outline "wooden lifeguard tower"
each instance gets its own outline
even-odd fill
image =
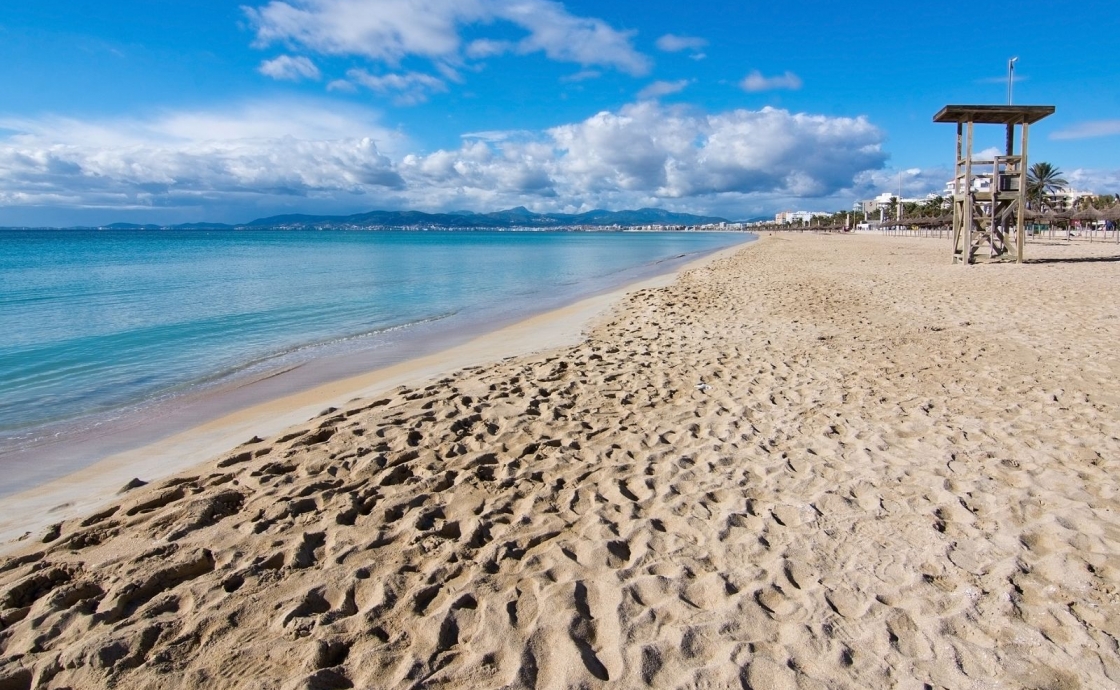
[[[957,123],[956,155],[952,192],[953,216],[953,262],[973,263],[986,252],[988,260],[1013,260],[1022,264],[1025,240],[1024,219],[1027,197],[1027,155],[1029,126],[1055,112],[1055,106],[984,105],[947,105],[934,116],[934,122]],[[988,159],[973,158],[974,124],[1001,124],[1006,126],[1006,154]],[[1015,126],[1021,127],[1020,154],[1014,154]]]

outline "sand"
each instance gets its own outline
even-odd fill
[[[578,344],[471,368],[344,406],[267,438],[252,440],[185,474],[131,489],[103,508],[35,534],[0,565],[0,687],[411,688],[415,687],[1096,688],[1120,684],[1120,509],[1114,477],[1120,460],[1119,252],[1115,245],[1031,244],[1029,257],[1067,260],[1023,265],[949,266],[947,242],[916,238],[798,236],[770,238],[682,274],[673,285],[632,292]]]
[[[585,298],[572,304],[516,322],[431,355],[419,356],[387,367],[265,399],[149,443],[143,443],[84,465],[58,478],[0,498],[5,510],[0,511],[0,557],[19,544],[18,540],[52,524],[94,512],[113,498],[119,488],[136,476],[156,481],[198,464],[201,459],[209,459],[252,436],[274,436],[292,425],[304,422],[325,408],[342,406],[354,399],[382,394],[396,386],[433,380],[458,368],[489,363],[508,357],[580,343],[585,329],[630,291],[670,285],[677,272],[665,273]],[[702,265],[715,258],[730,255],[738,250],[734,246],[684,264],[684,269]]]

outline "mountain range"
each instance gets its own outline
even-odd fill
[[[729,222],[724,218],[672,212],[654,208],[618,211],[594,210],[577,214],[548,213],[539,215],[521,206],[510,209],[487,213],[460,211],[444,213],[428,213],[417,211],[388,211],[378,210],[345,216],[292,214],[267,217],[236,225],[217,223],[190,223],[167,226],[115,223],[104,227],[114,229],[157,229],[163,227],[178,229],[216,229],[281,227],[412,227],[455,228],[551,228],[581,226],[605,227],[617,225],[624,226],[649,225],[678,226],[693,226]]]

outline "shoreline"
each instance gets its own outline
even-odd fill
[[[703,249],[668,256],[587,278],[577,283],[566,283],[553,294],[540,295],[537,300],[482,303],[432,319],[422,319],[402,329],[391,327],[358,338],[365,345],[338,345],[355,339],[330,340],[297,349],[307,351],[306,355],[289,358],[283,355],[261,361],[262,366],[232,366],[225,374],[185,382],[179,391],[171,389],[124,403],[115,408],[75,415],[40,427],[29,427],[0,443],[0,465],[5,471],[0,487],[0,499],[65,476],[105,458],[133,450],[248,407],[313,388],[324,383],[353,377],[447,349],[519,321],[674,270],[714,250]],[[740,244],[755,235],[724,233],[727,243]]]
[[[234,690],[292,687],[755,687],[1113,687],[1120,676],[1115,624],[1120,618],[1120,490],[1120,305],[1103,298],[1120,282],[1120,246],[1039,246],[1024,264],[951,265],[945,244],[899,237],[769,237],[622,298],[574,344],[469,367],[332,409],[268,438],[254,438],[183,473],[124,493],[95,512],[61,522],[0,563],[0,678],[20,679],[23,687],[225,687]]]
[[[254,436],[267,437],[312,418],[325,408],[376,395],[400,385],[414,385],[466,367],[485,365],[502,359],[576,344],[592,324],[631,291],[669,285],[682,273],[761,242],[760,236],[686,260],[670,270],[584,297],[572,304],[524,318],[481,333],[473,332],[452,340],[450,346],[361,373],[314,384],[301,389],[250,401],[231,410],[144,443],[110,454],[41,483],[0,497],[7,509],[0,518],[0,556],[20,546],[23,539],[50,525],[91,511],[116,497],[120,489],[135,477],[150,483],[197,466]],[[273,377],[268,376],[245,385],[258,384]]]
[[[446,270],[464,278],[463,297],[440,300],[438,287],[431,296],[422,286],[417,293],[431,298],[401,309],[380,307],[379,302],[362,302],[364,293],[354,293],[351,280],[362,272],[351,263],[354,276],[322,279],[323,271],[311,271],[309,279],[326,300],[335,299],[341,306],[356,303],[375,315],[370,324],[356,324],[352,315],[330,327],[312,317],[310,325],[291,320],[290,328],[310,328],[307,337],[280,328],[274,348],[261,341],[261,328],[250,325],[244,337],[256,343],[241,354],[253,356],[224,362],[214,370],[214,353],[240,348],[238,329],[224,327],[225,336],[208,338],[213,345],[184,345],[189,356],[180,357],[166,347],[144,358],[111,347],[91,346],[93,368],[110,366],[103,382],[81,373],[48,383],[41,396],[56,388],[57,407],[21,392],[19,383],[2,401],[13,413],[9,421],[59,418],[6,430],[0,437],[0,464],[5,472],[0,485],[0,498],[49,482],[104,458],[137,448],[244,408],[319,385],[376,370],[469,341],[473,337],[676,268],[713,250],[710,245],[737,244],[753,236],[742,233],[708,233],[701,242],[685,241],[650,258],[640,250],[634,257],[590,264],[600,270],[555,272],[542,268],[548,290],[526,288],[504,299],[486,299],[513,289],[509,280],[484,278],[486,271],[455,268],[473,264],[444,258]],[[362,251],[416,241],[414,233],[363,233]],[[462,233],[446,239],[480,261],[477,253],[494,233],[485,233],[479,241]],[[312,264],[335,240],[304,248],[305,239],[288,234],[285,241],[296,249],[310,249]],[[185,284],[205,294],[215,284],[187,274]],[[505,249],[537,244],[530,236],[520,236]],[[228,241],[243,254],[252,247],[243,238]],[[408,306],[411,290],[389,291]],[[299,297],[278,292],[293,299],[287,308],[306,310]],[[119,355],[126,361],[121,374],[109,365]],[[611,247],[623,233],[614,233],[599,246]],[[178,242],[168,249],[165,243],[156,247],[174,258]],[[258,263],[241,266],[250,275],[265,265]],[[233,258],[219,267],[229,271],[241,265]],[[533,274],[511,267],[511,272],[531,281]],[[168,383],[146,391],[143,381]],[[489,281],[506,288],[488,291],[483,286]],[[405,259],[400,270],[407,270],[411,262]],[[393,321],[393,310],[405,318]]]

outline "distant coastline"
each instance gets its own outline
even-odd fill
[[[259,218],[245,223],[233,224],[210,222],[197,222],[174,224],[142,224],[119,222],[103,225],[69,226],[56,229],[159,230],[325,229],[414,230],[432,229],[447,230],[586,230],[634,228],[648,230],[739,230],[744,221],[731,221],[725,218],[673,212],[655,208],[613,211],[599,209],[577,214],[554,213],[540,214],[521,207],[487,213],[457,211],[445,213],[428,213],[414,210],[396,211],[379,210],[347,215],[286,214]],[[42,229],[28,226],[2,228],[5,229]]]

